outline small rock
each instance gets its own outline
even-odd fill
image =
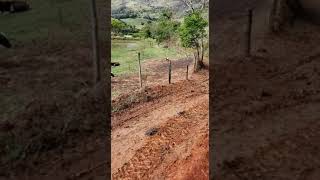
[[[152,128],[148,130],[147,130],[145,134],[147,136],[153,136],[160,130],[157,128]]]
[[[185,114],[185,111],[182,111],[178,112],[178,115],[180,116]]]

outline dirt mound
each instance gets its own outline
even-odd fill
[[[106,98],[103,92],[103,85],[99,85],[94,88],[85,89],[75,96],[69,96],[62,99],[55,99],[46,97],[38,98],[33,101],[20,113],[13,119],[5,122],[1,122],[2,129],[1,138],[1,154],[2,166],[9,167],[15,166],[17,165],[15,160],[20,159],[19,163],[23,162],[20,160],[28,160],[34,155],[63,147],[66,143],[71,144],[78,140],[72,138],[74,137],[80,138],[93,133],[104,133],[106,126],[106,116],[107,112],[106,107]]]

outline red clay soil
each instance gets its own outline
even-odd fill
[[[170,85],[161,85],[151,88],[150,92],[154,92],[156,96],[153,96],[148,102],[138,104],[121,112],[113,113],[112,118],[112,175],[113,179],[187,179],[192,176],[205,180],[208,176],[208,76],[208,72],[204,70],[192,76],[189,81],[182,81],[176,82]],[[153,136],[148,136],[144,133],[153,128],[157,130]],[[202,166],[194,167],[197,163]]]

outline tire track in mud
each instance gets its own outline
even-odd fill
[[[188,110],[183,112],[178,116],[170,119],[162,125],[160,126],[159,131],[155,136],[148,139],[144,146],[137,150],[134,156],[117,171],[113,175],[113,179],[150,179],[154,178],[152,173],[163,163],[166,158],[172,151],[174,149],[182,143],[187,140],[191,137],[195,135],[193,132],[197,132],[196,130],[204,126],[208,120],[208,102],[203,102],[198,105]],[[171,164],[167,164],[164,166],[168,166]]]
[[[208,80],[207,71],[202,71],[192,76],[189,81],[182,81],[166,86],[156,86],[149,89],[148,90],[147,94],[153,96],[152,100],[148,102],[141,102],[136,104],[124,111],[118,113],[114,113],[112,117],[113,124],[112,131],[112,152],[111,150],[112,158],[112,173],[114,173],[126,163],[130,161],[137,151],[143,147],[147,143],[150,138],[146,138],[144,134],[146,130],[155,127],[157,128],[165,123],[169,120],[176,117],[182,112],[190,111],[188,110],[197,107],[201,103],[206,101],[208,105]],[[188,149],[190,143],[188,139],[187,145],[182,148]],[[158,170],[156,171],[161,174],[166,170]],[[208,111],[208,108],[204,110]],[[176,151],[179,149],[173,149]]]
[[[201,129],[203,131],[198,133],[202,135],[197,138],[195,143],[193,143],[193,147],[191,153],[187,155],[189,156],[183,157],[178,157],[180,158],[173,163],[173,164],[166,168],[167,176],[163,179],[180,180],[189,180],[193,179],[198,180],[208,180],[209,176],[209,143],[208,145],[209,140],[208,127],[208,123],[205,128]]]

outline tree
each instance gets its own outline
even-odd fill
[[[142,38],[149,39],[147,38],[152,38],[152,25],[151,21],[148,21],[148,23],[145,23],[143,27],[140,32],[142,37]]]
[[[203,51],[201,52],[202,54],[200,59],[200,49],[203,49],[203,39],[206,35],[205,32],[206,34],[205,28],[207,27],[208,23],[201,15],[201,11],[193,11],[183,18],[185,19],[179,29],[179,34],[181,42],[183,47],[190,48],[192,48],[196,50],[195,57],[195,72],[203,66]]]
[[[180,24],[179,22],[173,20],[173,13],[169,10],[164,10],[162,13],[162,15],[160,17],[153,26],[154,28],[155,29],[151,29],[151,32],[152,38],[156,39],[157,43],[159,44],[166,41],[166,42],[170,42],[172,38],[176,35],[178,28]]]
[[[127,26],[123,21],[113,18],[111,20],[112,32],[116,34],[117,35],[121,34],[122,32]]]
[[[185,4],[189,9],[191,9],[192,12],[196,11],[196,9],[202,10],[208,7],[209,3],[209,0],[181,0],[181,2]],[[198,6],[198,7],[196,6],[197,4]],[[199,5],[200,3],[200,7]]]
[[[129,25],[126,23],[120,20],[113,18],[111,20],[112,33],[114,33],[116,35],[126,35],[131,34],[131,35],[139,32],[139,31],[135,26]]]

